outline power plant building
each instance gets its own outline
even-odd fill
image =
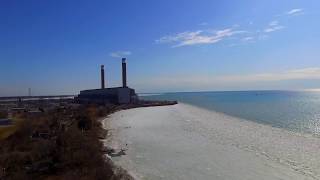
[[[134,103],[138,100],[138,96],[136,94],[134,89],[127,87],[127,82],[126,63],[126,59],[122,57],[122,87],[120,87],[106,88],[105,79],[105,74],[104,67],[102,64],[101,69],[101,88],[99,89],[84,90],[80,92],[76,99],[79,103],[84,103],[89,104],[87,103],[108,104],[125,104]]]

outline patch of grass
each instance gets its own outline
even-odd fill
[[[0,127],[0,140],[6,139],[8,137],[13,134],[14,134],[17,129],[18,128],[14,125],[9,125],[11,126],[4,126]]]
[[[16,132],[20,125],[22,121],[23,121],[21,117],[16,117],[11,121],[13,121],[12,125],[4,126],[0,126],[0,140],[4,140],[5,139]]]

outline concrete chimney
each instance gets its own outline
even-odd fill
[[[126,58],[122,58],[122,79],[123,87],[127,87],[127,83],[126,68]]]
[[[104,69],[104,65],[101,65],[101,89],[104,89],[105,87],[105,76]]]

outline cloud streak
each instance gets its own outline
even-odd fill
[[[272,26],[274,27],[269,27],[264,30],[264,32],[268,33],[280,30],[284,28],[284,26]]]
[[[287,15],[299,15],[303,14],[303,9],[295,8],[297,9],[291,9],[291,10],[286,12]]]
[[[224,29],[216,31],[207,30],[189,31],[184,32],[180,33],[174,35],[164,36],[157,40],[156,39],[156,43],[174,43],[176,44],[171,47],[178,47],[195,45],[204,44],[213,44],[223,40],[227,38],[228,37],[241,33],[245,32],[243,31],[236,31],[231,28],[226,28],[228,29]]]
[[[264,28],[253,31],[239,31],[235,30],[239,25],[235,25],[229,28],[223,29],[217,31],[207,30],[187,31],[171,35],[167,35],[155,40],[156,43],[161,44],[174,44],[170,46],[174,48],[179,47],[197,45],[214,44],[226,39],[238,40],[240,44],[247,44],[247,42],[256,42],[259,40],[264,40],[268,38],[272,32],[279,31],[287,27],[280,24],[278,20],[273,20],[267,24]],[[293,16],[303,14],[304,10],[300,8],[296,8],[287,11],[279,16]],[[246,33],[244,36],[231,37],[236,35]],[[204,22],[198,25],[208,25],[208,23]],[[232,45],[237,44],[236,42],[232,42]],[[253,23],[248,23],[251,24]],[[231,47],[233,46],[228,46]]]
[[[132,54],[130,51],[115,51],[117,52],[112,52],[111,51],[110,56],[116,58],[120,58],[126,56],[128,56]]]
[[[275,20],[276,21],[271,21],[268,26],[268,27],[263,30],[265,31],[263,32],[268,33],[280,30],[286,27],[279,25],[279,22]]]
[[[242,38],[242,41],[246,42],[250,42],[254,41],[254,37],[250,36]]]

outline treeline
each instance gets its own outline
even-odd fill
[[[98,119],[107,115],[114,111],[117,107],[113,106],[106,106],[102,107],[94,106],[80,106],[76,108],[68,107],[55,109],[50,112],[45,112],[35,116],[29,116],[26,114],[21,114],[19,118],[24,119],[16,126],[19,126],[14,134],[4,140],[0,140],[0,179],[17,180],[40,179],[53,180],[71,180],[75,179],[79,180],[104,179],[119,179],[114,174],[103,152],[103,145],[100,139],[104,137],[106,133]]]

